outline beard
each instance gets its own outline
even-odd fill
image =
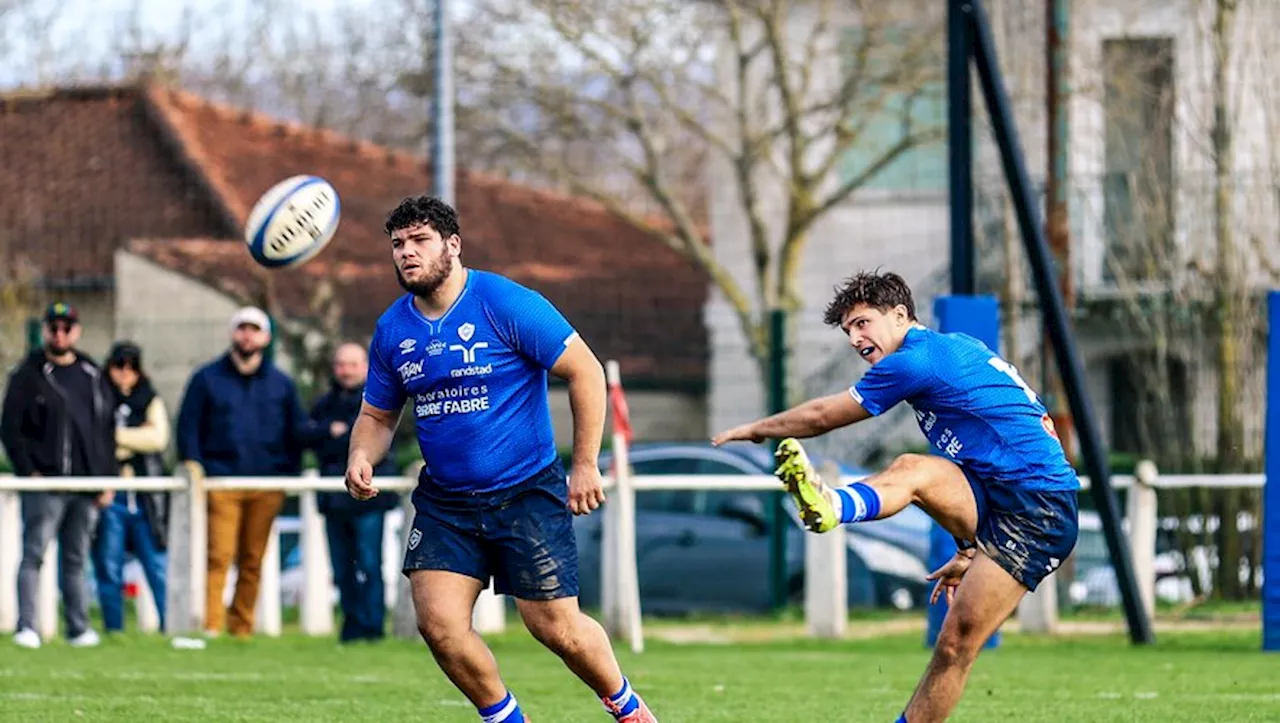
[[[46,342],[44,346],[46,353],[53,356],[61,356],[71,351],[74,346],[68,343]]]
[[[415,296],[424,298],[433,295],[448,277],[452,269],[452,260],[446,248],[438,256],[425,263],[420,270],[422,274],[421,278],[415,281],[410,281],[406,279],[399,267],[395,267],[396,278],[402,288]]]
[[[231,350],[234,355],[242,361],[246,361],[262,351],[261,347],[251,344],[246,344],[233,342]]]

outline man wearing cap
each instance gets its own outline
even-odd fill
[[[301,470],[302,433],[307,425],[295,385],[289,377],[263,357],[271,336],[271,323],[263,310],[246,306],[235,313],[230,322],[231,345],[228,352],[196,371],[188,382],[176,427],[179,459],[199,463],[207,476],[297,476]],[[284,492],[272,490],[212,491],[208,496],[208,551],[205,618],[206,634],[215,635],[222,631],[225,617],[227,630],[232,636],[245,637],[252,634],[262,561],[272,525],[283,504]],[[237,568],[237,579],[230,611],[223,610],[223,594],[228,570],[233,560]]]
[[[76,308],[61,302],[50,305],[44,315],[43,348],[32,352],[10,375],[0,418],[0,436],[16,475],[23,477],[112,476],[119,474],[115,454],[115,428],[110,389],[99,367],[75,348],[81,329]],[[56,533],[59,543],[59,582],[64,608],[65,632],[73,647],[97,646],[100,636],[89,626],[85,565],[100,506],[107,504],[113,495],[110,491],[92,492],[22,492],[23,554],[18,576],[19,618],[14,643],[27,648],[38,648],[43,643],[35,629],[39,573],[47,545]]]

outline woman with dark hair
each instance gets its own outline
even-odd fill
[[[126,551],[132,552],[141,565],[154,598],[162,630],[165,618],[166,568],[165,553],[167,530],[168,494],[156,492],[136,492],[127,490],[117,492],[112,503],[102,510],[93,550],[93,558],[104,627],[108,633],[123,631],[123,573]],[[170,428],[168,412],[143,370],[140,348],[131,342],[117,342],[110,351],[106,366],[115,396],[116,454],[123,477],[149,477],[164,475],[162,454],[169,444]]]

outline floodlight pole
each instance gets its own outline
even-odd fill
[[[433,174],[433,195],[451,205],[455,205],[455,190],[454,87],[452,45],[452,30],[449,18],[449,0],[435,0],[433,11],[434,44],[433,59],[432,130],[429,158]]]

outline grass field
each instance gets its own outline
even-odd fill
[[[294,636],[246,641],[216,639],[203,651],[172,650],[163,638],[131,635],[110,640],[98,649],[75,650],[58,641],[32,652],[0,640],[0,721],[414,721],[475,722],[475,712],[444,678],[423,646],[399,640],[343,649],[330,640]],[[983,653],[953,721],[1159,721],[1280,721],[1280,659],[1260,653],[1257,631],[1164,633],[1155,648],[1135,650],[1117,635],[1044,639],[1008,634],[1001,649]],[[839,642],[675,643],[651,641],[643,655],[621,654],[624,668],[664,723],[719,721],[894,721],[928,659],[915,632],[873,639]],[[556,660],[521,631],[491,639],[507,680],[534,722],[545,723],[610,720],[594,699]]]

